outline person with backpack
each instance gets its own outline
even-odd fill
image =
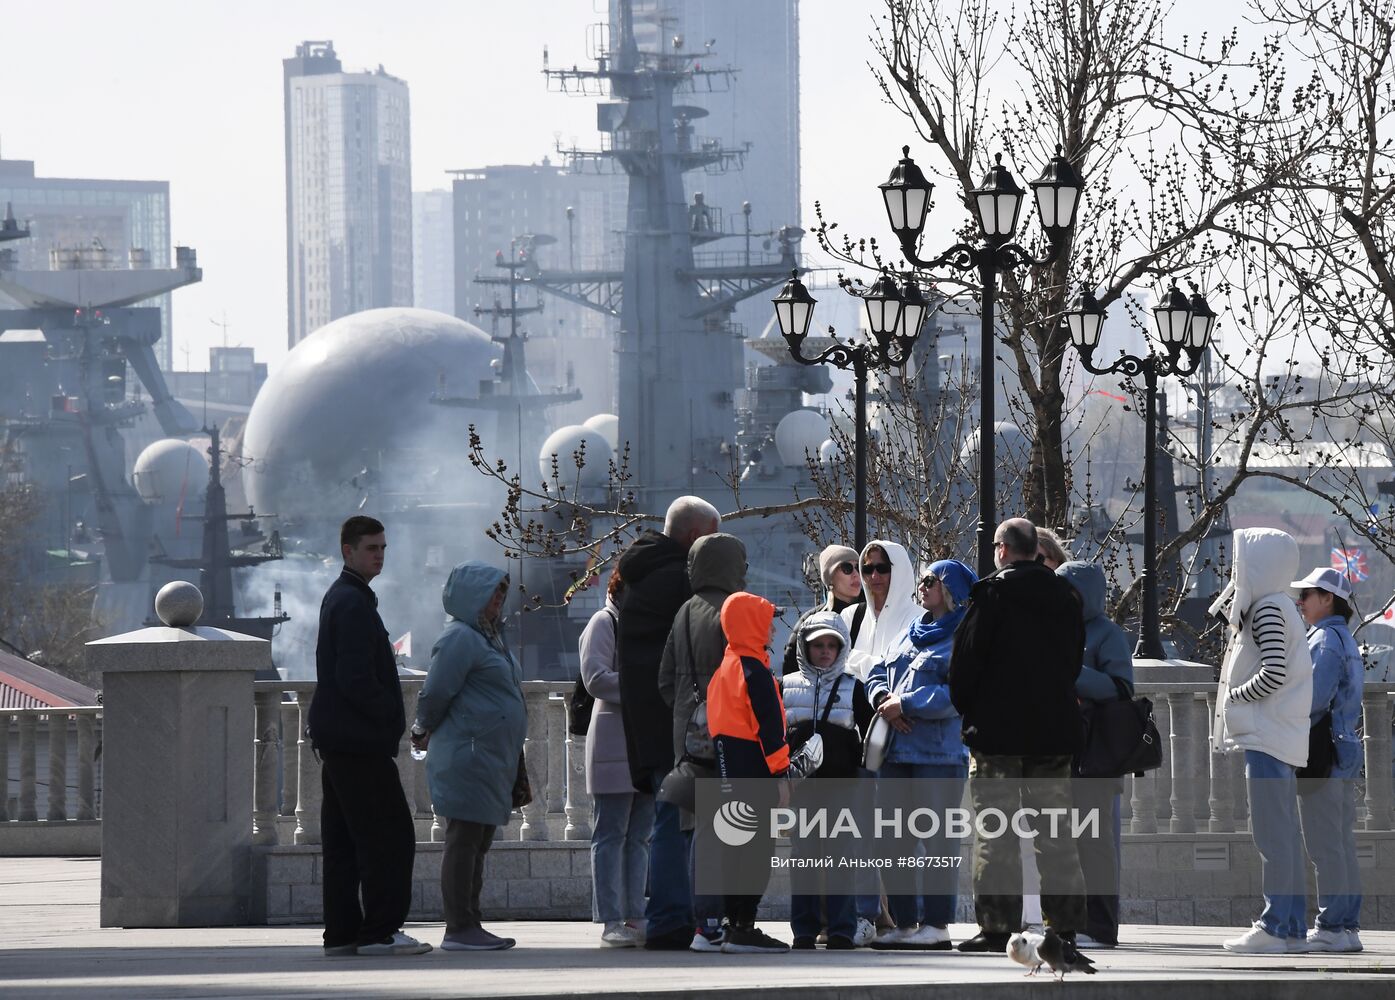
[[[590,618],[579,639],[581,682],[593,701],[586,733],[586,787],[593,800],[591,859],[593,921],[603,925],[601,944],[606,947],[634,947],[642,945],[646,879],[655,805],[654,795],[637,792],[631,780],[620,702],[619,676],[615,660],[615,637],[618,620],[618,604],[625,586],[618,568],[610,572],[605,605]]]

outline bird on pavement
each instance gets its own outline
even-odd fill
[[[1020,932],[1010,937],[1006,950],[1008,957],[1014,961],[1028,968],[1027,976],[1033,976],[1044,963],[1038,952],[1038,947],[1043,940],[1043,935],[1025,932]]]
[[[1096,970],[1091,960],[1078,951],[1073,941],[1063,940],[1053,928],[1047,927],[1042,941],[1037,947],[1037,954],[1051,969],[1059,981],[1063,981],[1067,972],[1082,972],[1086,974],[1095,974]]]

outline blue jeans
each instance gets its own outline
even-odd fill
[[[1359,930],[1362,898],[1355,837],[1356,805],[1356,789],[1354,780],[1330,777],[1314,790],[1299,796],[1299,808],[1304,839],[1310,856],[1317,870],[1318,910],[1315,922],[1317,928],[1331,930]]]
[[[896,883],[917,885],[918,891],[912,894],[888,895],[888,907],[897,928],[910,928],[922,923],[943,927],[954,921],[957,899],[958,867],[900,870],[891,876]],[[878,772],[879,780],[913,780],[924,782],[924,793],[917,796],[922,806],[933,811],[943,819],[949,809],[961,806],[968,765],[909,764],[886,762]],[[899,845],[898,853],[905,856],[947,857],[959,855],[961,842],[949,838],[943,822],[934,835],[924,840],[909,836]]]
[[[1306,933],[1305,899],[1306,893],[1306,861],[1298,810],[1296,768],[1260,751],[1245,750],[1245,769],[1253,840],[1262,860],[1261,881],[1265,905],[1258,922],[1269,934],[1282,938],[1303,938]]]
[[[881,914],[881,892],[880,875],[876,869],[870,868],[854,871],[854,882],[858,890],[855,896],[855,917],[867,920],[875,926]],[[860,781],[858,789],[861,794],[855,805],[857,822],[860,829],[871,829],[876,796],[876,772],[859,768]]]
[[[593,885],[593,920],[601,924],[641,918],[644,912],[644,893],[650,841],[653,832],[655,800],[653,796],[635,793],[604,793],[594,795],[594,817],[591,841],[591,869]]]
[[[691,932],[695,925],[691,885],[689,874],[690,835],[682,829],[680,807],[656,799],[652,839],[650,843],[648,875],[649,896],[645,911],[647,937],[654,938],[686,929]],[[656,774],[653,779],[653,789],[657,793],[664,775]]]

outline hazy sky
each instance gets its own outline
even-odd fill
[[[39,175],[169,180],[173,241],[197,247],[205,281],[174,294],[175,365],[202,369],[226,311],[230,342],[254,346],[273,365],[285,352],[284,166],[281,62],[304,39],[332,39],[347,70],[382,66],[411,86],[413,189],[449,187],[446,169],[538,160],[552,150],[554,132],[590,144],[595,135],[594,100],[548,93],[540,72],[543,45],[549,46],[553,67],[585,62],[586,25],[605,20],[606,0],[278,0],[245,0],[237,5],[167,0],[49,0],[45,3],[10,0],[0,38],[0,156],[34,160]],[[889,237],[876,189],[913,133],[902,117],[881,103],[867,67],[869,18],[883,7],[880,0],[802,0],[801,9],[802,186],[806,226],[818,199],[853,231]],[[1242,0],[1180,0],[1174,18],[1180,31],[1204,15],[1214,31],[1223,16],[1239,17]],[[1018,172],[1035,174],[1038,164],[1022,164]]]

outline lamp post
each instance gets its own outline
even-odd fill
[[[929,270],[947,266],[957,271],[978,271],[981,294],[981,335],[979,460],[979,521],[977,529],[978,570],[981,577],[995,571],[992,540],[996,525],[993,369],[997,283],[1000,272],[1025,265],[1043,267],[1054,263],[1064,251],[1073,228],[1083,186],[1083,179],[1062,153],[1060,145],[1038,179],[1030,183],[1037,205],[1040,222],[1048,241],[1047,254],[1037,259],[1025,248],[1012,242],[1025,193],[998,156],[979,187],[969,192],[968,203],[982,234],[978,243],[958,243],[933,259],[922,259],[917,252],[933,187],[909,155],[909,146],[904,146],[903,156],[885,183],[880,185],[891,226],[906,260],[916,268]]]
[[[866,388],[869,371],[903,366],[910,358],[928,310],[928,303],[912,278],[907,277],[902,291],[889,273],[883,273],[863,297],[872,340],[859,343],[837,343],[813,357],[806,357],[801,349],[810,327],[816,302],[793,270],[790,279],[773,302],[778,323],[794,360],[804,365],[831,365],[853,372],[855,381],[855,468],[854,541],[859,554],[867,543],[867,496]]]
[[[1144,375],[1145,392],[1144,557],[1141,577],[1142,603],[1139,636],[1134,654],[1135,658],[1163,659],[1164,655],[1160,632],[1156,554],[1156,401],[1159,378],[1168,375],[1188,376],[1197,369],[1218,318],[1198,290],[1188,299],[1174,283],[1152,311],[1166,353],[1163,357],[1150,349],[1145,357],[1123,354],[1108,367],[1098,367],[1091,361],[1107,314],[1087,288],[1064,315],[1070,336],[1085,369],[1097,375],[1122,374],[1131,378]]]

